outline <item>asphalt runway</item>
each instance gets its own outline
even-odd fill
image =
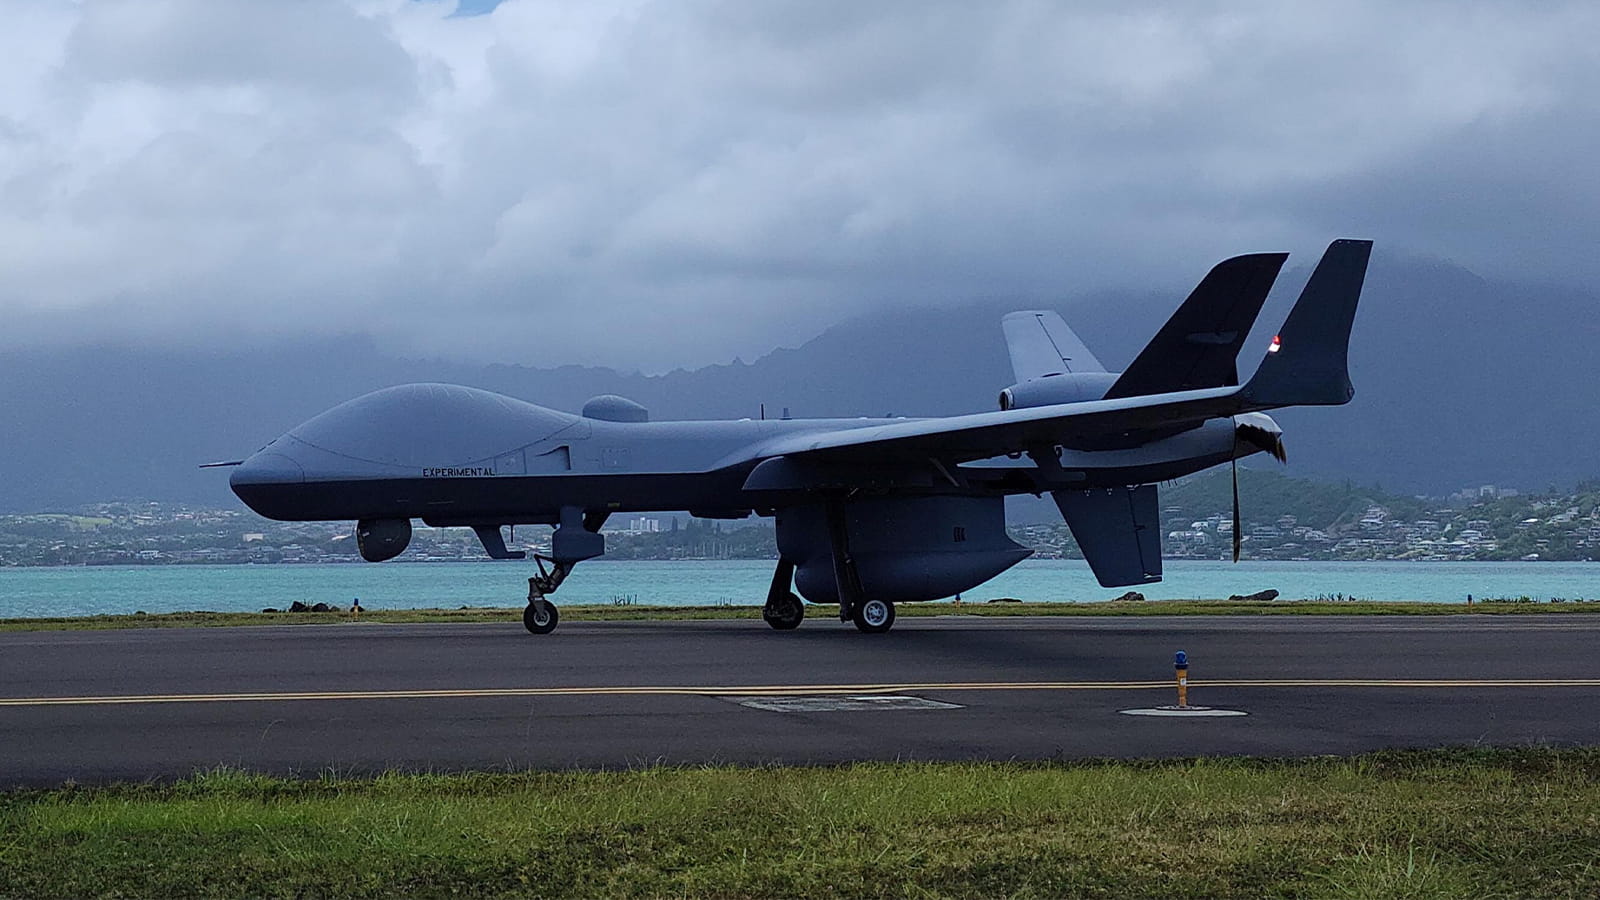
[[[529,636],[520,625],[348,625],[0,633],[0,787],[172,778],[220,765],[281,773],[640,766],[658,763],[822,764],[851,761],[1346,754],[1393,747],[1600,744],[1600,615],[1435,617],[903,618],[888,635],[866,635],[821,616],[786,634],[757,621],[565,623],[550,636]],[[1190,655],[1190,703],[1244,711],[1234,718],[1142,718],[1118,711],[1174,703],[1172,654],[1181,648]]]

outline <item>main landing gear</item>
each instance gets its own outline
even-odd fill
[[[762,613],[763,620],[775,630],[791,630],[799,626],[804,618],[805,609],[802,599],[790,589],[795,567],[793,563],[780,557]]]
[[[833,559],[836,585],[840,603],[840,617],[842,621],[851,621],[862,633],[877,634],[888,632],[895,621],[895,607],[891,601],[865,597],[855,559],[850,549],[847,518],[843,502],[837,499],[829,501],[827,508],[828,527]]]
[[[847,542],[835,536],[835,572],[840,600],[840,619],[853,623],[860,632],[871,634],[885,633],[891,629],[896,618],[894,602],[877,598],[863,599],[853,560],[849,555]],[[763,620],[775,630],[791,630],[799,626],[804,619],[805,607],[801,599],[791,588],[795,567],[793,562],[780,558],[762,612]]]
[[[854,605],[851,615],[851,619],[859,631],[870,634],[885,633],[893,626],[895,619],[895,606],[891,601],[876,599],[867,599]]]

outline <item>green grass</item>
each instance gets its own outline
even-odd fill
[[[292,781],[222,770],[168,786],[130,785],[0,793],[0,896],[125,896],[1046,897],[1324,896],[1335,897],[1594,897],[1600,888],[1600,750],[1485,750],[1389,753],[1342,759],[1040,764],[862,764],[836,768],[665,768],[621,772],[412,775]]]
[[[958,607],[945,603],[898,605],[899,617],[966,615],[987,616],[1306,615],[1508,615],[1538,613],[1600,613],[1600,602],[1491,602],[1472,605],[1416,602],[1168,600],[1164,601],[1082,603],[968,603]],[[200,611],[152,614],[0,619],[0,631],[75,630],[262,625],[306,625],[352,623],[461,623],[520,622],[522,607],[494,608],[368,610],[361,613],[233,613]],[[562,622],[667,620],[760,619],[759,606],[680,606],[612,605],[560,606]],[[826,618],[837,616],[837,607],[809,605],[807,617]]]

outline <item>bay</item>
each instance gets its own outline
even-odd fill
[[[357,597],[366,609],[480,606],[521,607],[531,566],[524,563],[486,562],[295,565],[141,566],[37,568],[0,568],[0,618],[190,611],[258,611],[267,607],[285,608],[296,601],[347,606]],[[1275,588],[1288,600],[1340,595],[1368,600],[1464,602],[1466,597],[1600,598],[1600,563],[1516,562],[1226,562],[1170,559],[1164,581],[1136,588],[1150,599],[1220,598]],[[601,561],[581,563],[553,599],[562,604],[604,604],[624,601],[647,605],[760,604],[771,578],[772,562],[759,560]],[[1118,597],[1124,590],[1098,587],[1084,562],[1073,560],[1028,560],[962,597],[967,602],[1009,598],[1041,602],[1100,602]]]

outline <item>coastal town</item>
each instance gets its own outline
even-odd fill
[[[1483,485],[1440,498],[1405,497],[1370,488],[1297,479],[1266,471],[1241,472],[1243,533],[1240,540],[1246,557],[1263,560],[1543,560],[1582,561],[1600,557],[1600,482],[1585,483],[1572,490],[1531,493]],[[147,502],[107,502],[76,510],[0,516],[0,566],[334,563],[358,561],[350,523],[287,523],[265,520],[245,510]],[[681,515],[617,516],[606,526],[609,559],[705,559],[774,558],[777,552],[771,520],[707,521]],[[1213,473],[1162,487],[1163,555],[1178,559],[1230,558],[1233,536],[1230,483],[1225,473]],[[403,562],[459,561],[483,558],[477,539],[469,529],[418,527]],[[1080,554],[1067,526],[1059,522],[1012,525],[1012,537],[1042,558],[1078,558]],[[510,533],[512,546],[536,551],[548,545],[549,528],[528,525]]]

